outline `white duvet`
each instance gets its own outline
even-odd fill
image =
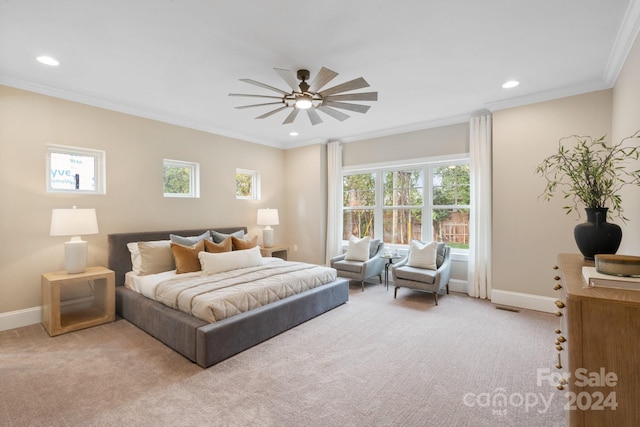
[[[201,272],[176,274],[175,270],[151,275],[143,276],[127,273],[125,286],[149,298],[160,302],[169,307],[180,310],[210,323],[265,305],[333,281],[337,278],[336,269],[305,263],[279,261],[281,262],[267,262],[262,266],[245,268],[208,275]]]

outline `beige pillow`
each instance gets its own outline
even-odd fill
[[[158,273],[175,269],[175,264],[173,255],[170,246],[170,240],[166,240],[162,241],[138,242],[138,248],[140,256],[140,269],[138,273],[140,275],[145,275]]]
[[[263,264],[262,258],[258,246],[253,248],[245,250],[238,250],[230,252],[214,253],[200,252],[198,255],[202,267],[202,271],[206,274],[213,274],[242,268],[259,266]]]
[[[204,251],[205,247],[205,240],[201,240],[193,246],[186,246],[171,242],[170,247],[174,257],[176,268],[176,273],[179,274],[191,272],[196,272],[201,270],[201,266],[198,257],[198,253]]]
[[[233,250],[244,250],[253,248],[257,246],[258,240],[258,236],[255,236],[249,240],[249,239],[245,240],[234,236],[231,236],[232,240]]]
[[[228,252],[232,251],[232,239],[230,235],[224,239],[221,243],[216,243],[208,240],[204,240],[205,251],[211,253],[215,253]]]
[[[345,256],[345,260],[355,261],[359,261],[363,262],[368,260],[369,256],[370,236],[367,236],[361,239],[354,236],[349,237],[349,243],[347,251]]]
[[[424,244],[413,239],[410,244],[410,251],[409,258],[407,262],[407,265],[412,267],[421,268],[432,270],[437,270],[437,246],[438,242],[431,242]]]

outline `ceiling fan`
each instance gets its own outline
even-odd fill
[[[339,74],[332,70],[322,67],[311,84],[307,83],[310,77],[310,72],[305,69],[298,70],[295,76],[291,70],[277,68],[273,68],[290,87],[293,91],[289,92],[251,79],[239,79],[241,81],[279,93],[279,96],[251,94],[230,93],[229,96],[277,99],[278,101],[234,107],[241,109],[281,104],[281,106],[255,118],[263,119],[288,108],[292,109],[282,124],[293,123],[300,111],[305,110],[312,124],[316,125],[323,122],[317,111],[320,111],[340,121],[344,121],[351,116],[337,109],[366,113],[371,106],[366,105],[349,103],[343,101],[377,101],[377,92],[351,93],[344,93],[367,87],[370,85],[361,77],[324,90],[321,89]]]

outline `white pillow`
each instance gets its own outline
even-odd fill
[[[424,244],[413,239],[410,244],[410,251],[409,258],[407,262],[408,266],[433,270],[437,270],[436,258],[437,254],[437,246],[438,242],[435,241]]]
[[[141,264],[140,253],[138,246],[138,242],[131,242],[126,244],[131,254],[132,269],[136,275],[140,273]]]
[[[250,249],[227,252],[216,253],[200,252],[198,256],[204,274],[213,274],[237,269],[241,268],[259,266],[263,264],[262,257],[260,253],[260,248],[256,246]]]
[[[346,253],[345,260],[355,261],[359,261],[363,262],[368,260],[369,256],[370,236],[367,236],[361,239],[354,236],[349,237],[349,245]]]

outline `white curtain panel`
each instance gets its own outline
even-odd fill
[[[492,123],[490,114],[483,114],[470,118],[470,181],[471,189],[470,236],[468,274],[468,292],[470,296],[486,299],[491,297],[492,229],[491,225],[492,207]]]
[[[327,144],[327,184],[328,190],[327,215],[326,265],[330,265],[331,258],[341,253],[342,229],[342,143],[338,141],[332,141]]]

